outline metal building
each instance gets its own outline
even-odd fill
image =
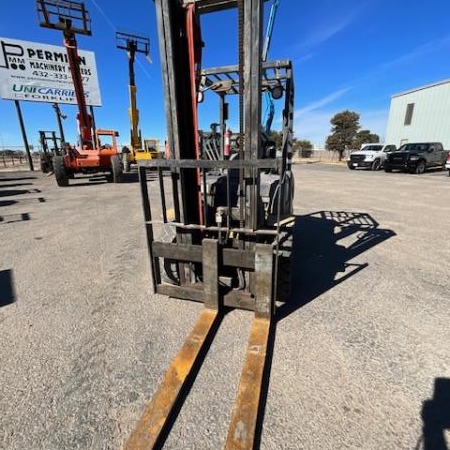
[[[401,93],[392,95],[385,141],[394,144],[398,146],[408,142],[442,142],[445,148],[450,148],[450,79],[441,81]]]

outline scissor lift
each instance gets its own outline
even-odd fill
[[[247,351],[226,443],[225,449],[253,449],[268,342],[277,300],[281,300],[280,279],[288,273],[289,258],[283,254],[284,240],[292,223],[293,179],[290,162],[293,118],[293,78],[291,62],[286,60],[261,62],[264,0],[156,0],[170,158],[165,160],[159,159],[138,163],[154,292],[181,299],[203,302],[204,309],[188,338],[171,364],[161,384],[126,444],[125,449],[159,448],[179,396],[200,353],[219,325],[225,308],[235,308],[255,311]],[[238,8],[239,56],[237,65],[200,70],[202,41],[199,23],[201,15],[231,8]],[[220,152],[203,152],[198,129],[198,101],[210,91],[220,96]],[[281,156],[277,156],[261,125],[261,97],[264,92],[270,92],[275,100],[284,98],[283,115],[283,140]],[[226,100],[230,94],[239,97],[239,129],[237,145],[229,156],[223,151],[228,109]],[[147,172],[157,168],[160,193],[148,189]],[[164,175],[170,169],[170,182]]]

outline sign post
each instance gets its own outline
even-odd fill
[[[18,116],[23,140],[27,156],[30,171],[34,171],[33,161],[32,160],[30,152],[30,148],[29,146],[25,128],[22,114],[19,101],[18,100],[14,100]]]

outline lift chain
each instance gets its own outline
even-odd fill
[[[239,74],[239,159],[243,161],[245,153],[244,124],[244,101],[243,97],[244,93],[244,53],[243,49],[244,45],[244,0],[238,0],[238,46]],[[239,216],[240,220],[240,228],[244,228],[245,201],[244,170],[239,168],[239,180],[240,212]]]

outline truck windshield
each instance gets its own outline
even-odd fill
[[[367,145],[362,148],[363,151],[381,151],[383,147],[382,145]]]
[[[424,152],[428,150],[429,146],[429,144],[423,144],[417,143],[419,144],[406,144],[400,147],[399,151],[410,152]]]

